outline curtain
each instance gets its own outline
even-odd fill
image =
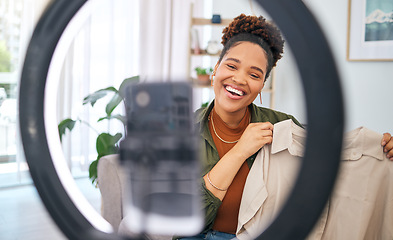
[[[138,49],[139,43],[138,33],[139,25],[139,0],[96,0],[89,2],[90,15],[87,21],[79,23],[81,27],[69,48],[63,64],[58,91],[57,108],[57,117],[59,122],[67,118],[78,120],[70,134],[67,130],[62,142],[64,154],[68,164],[74,176],[85,175],[90,164],[97,156],[95,144],[98,134],[102,132],[108,132],[112,134],[119,132],[124,133],[123,125],[115,120],[96,122],[101,117],[106,117],[105,106],[111,96],[99,100],[93,107],[89,105],[83,105],[83,99],[88,95],[98,90],[112,86],[118,88],[124,79],[134,76],[139,75]],[[123,108],[116,110],[124,114]]]
[[[191,5],[192,1],[188,0],[145,0],[140,3],[140,33],[140,71],[141,77],[146,81],[184,81],[188,80],[187,72],[187,54],[188,48]]]

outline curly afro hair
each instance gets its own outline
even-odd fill
[[[261,46],[265,51],[267,55],[268,61],[268,67],[266,77],[267,78],[271,70],[276,64],[279,59],[281,59],[283,52],[284,41],[281,34],[280,30],[272,23],[267,21],[264,17],[250,16],[244,15],[246,14],[241,14],[232,21],[223,31],[222,41],[221,43],[225,46],[221,54],[219,62],[230,48],[237,45],[240,41],[247,41],[255,43]]]

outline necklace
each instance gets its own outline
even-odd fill
[[[212,127],[215,134],[217,138],[219,138],[222,142],[230,144],[236,143],[240,140],[239,139],[235,141],[227,141],[221,138],[217,133],[215,129],[213,118],[213,116],[211,116],[211,118],[210,118],[212,123]]]
[[[240,139],[233,141],[227,141],[223,139],[217,134],[214,123],[213,118],[213,112],[210,117],[212,124],[212,126],[214,133],[218,139],[219,139],[223,142],[229,144],[237,143],[239,140]],[[252,118],[249,118],[249,123],[251,119]]]

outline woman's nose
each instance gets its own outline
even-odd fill
[[[232,76],[232,80],[236,83],[241,84],[245,84],[245,82],[246,84],[245,77],[240,75],[241,74],[237,74],[237,75]]]

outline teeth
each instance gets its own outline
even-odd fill
[[[240,96],[243,96],[244,94],[242,91],[235,89],[229,86],[227,86],[226,89],[228,91],[236,94]]]

